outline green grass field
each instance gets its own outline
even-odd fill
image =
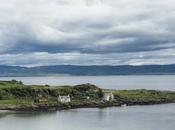
[[[175,92],[171,91],[167,91],[147,90],[119,90],[101,89],[98,87],[94,85],[90,84],[85,84],[73,86],[64,86],[34,85],[25,85],[21,82],[19,81],[14,80],[10,81],[0,81],[0,105],[7,104],[13,105],[26,104],[30,105],[33,104],[39,104],[38,100],[42,99],[46,99],[47,104],[58,104],[58,103],[57,99],[59,95],[70,95],[72,102],[82,102],[97,101],[97,102],[101,101],[104,93],[107,92],[112,92],[114,95],[115,101],[120,103],[133,104],[145,104],[150,102],[151,103],[163,103],[174,102],[175,100]],[[87,96],[91,98],[88,101]]]

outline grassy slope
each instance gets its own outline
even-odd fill
[[[72,100],[72,103],[87,103],[91,101],[96,102],[100,102],[102,98],[103,94],[103,92],[109,91],[114,93],[115,97],[115,101],[122,104],[127,104],[131,105],[138,104],[150,104],[163,103],[174,102],[175,100],[175,92],[170,91],[166,91],[144,90],[106,90],[108,89],[103,90],[95,86],[90,84],[86,84],[74,86],[52,86],[44,85],[46,86],[32,85],[25,85],[21,82],[19,82],[14,80],[12,81],[0,81],[0,105],[14,105],[25,104],[29,105],[36,104],[41,104],[36,101],[39,99],[47,99],[47,103],[53,105],[58,103],[57,99],[58,95],[70,95]],[[90,100],[85,99],[88,95],[90,98]]]

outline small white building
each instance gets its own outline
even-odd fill
[[[126,105],[128,104],[124,104],[120,106],[125,107],[128,106]]]
[[[58,97],[58,101],[62,103],[67,103],[71,102],[71,99],[69,95],[65,96],[60,96]]]
[[[91,98],[88,96],[85,98],[88,100]]]
[[[104,93],[103,100],[107,101],[111,101],[114,100],[114,96],[112,92],[108,92],[110,93]]]

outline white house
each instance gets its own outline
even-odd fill
[[[111,101],[114,100],[114,96],[112,92],[108,92],[110,93],[104,93],[103,100],[107,101]]]
[[[124,104],[120,106],[125,107],[128,106],[126,105],[128,104]]]
[[[71,99],[69,95],[65,96],[60,96],[58,97],[58,101],[60,101],[62,103],[67,103],[71,102]]]
[[[88,100],[91,98],[88,96],[85,98]]]

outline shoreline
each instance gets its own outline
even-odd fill
[[[75,104],[70,103],[66,104],[56,105],[0,105],[0,111],[52,111],[67,110],[71,109],[86,108],[100,108],[115,107],[119,107],[122,105],[116,102],[109,102],[103,103],[105,102],[97,103],[92,102],[90,103],[86,103],[88,104],[83,103]]]
[[[14,111],[18,112],[22,111],[20,112],[35,112],[54,111],[70,110],[72,109],[89,108],[98,108],[100,109],[105,108],[116,107],[120,107],[125,106],[123,107],[132,106],[148,106],[153,105],[170,104],[175,103],[175,102],[149,102],[145,103],[145,102],[125,104],[120,104],[116,102],[108,102],[98,103],[98,104],[91,102],[93,103],[85,104],[78,104],[80,105],[70,104],[54,105],[3,105],[5,106],[1,105],[0,108],[0,113],[5,113]]]

